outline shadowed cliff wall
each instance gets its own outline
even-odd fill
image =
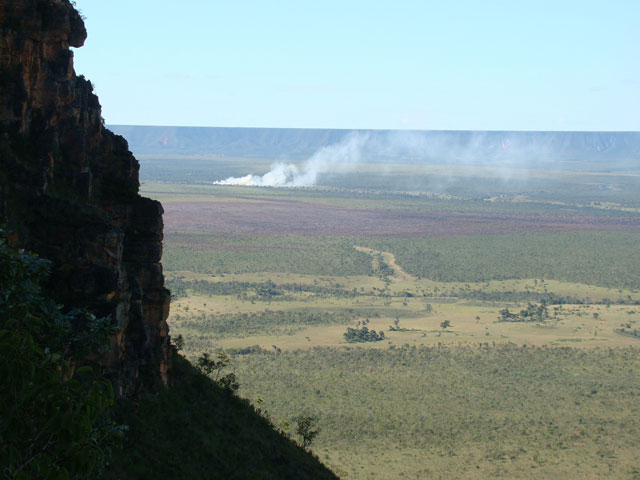
[[[68,307],[85,307],[100,316],[111,315],[116,328],[110,354],[103,359],[120,397],[133,397],[138,389],[141,370],[148,367],[158,372],[164,382],[168,381],[169,359],[167,318],[169,310],[169,293],[165,288],[160,261],[162,253],[162,207],[158,202],[138,196],[138,163],[129,150],[126,141],[105,128],[98,99],[92,92],[92,83],[74,73],[72,47],[81,47],[87,37],[83,20],[68,0],[0,0],[0,220],[10,228],[12,243],[32,251],[52,261],[52,278],[50,289],[57,301]]]

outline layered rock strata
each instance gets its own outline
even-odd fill
[[[0,0],[0,218],[11,233],[12,242],[52,261],[51,292],[60,303],[69,307],[84,307],[100,316],[110,315],[115,325],[111,351],[101,360],[109,371],[119,397],[134,397],[139,387],[140,372],[147,367],[159,373],[164,383],[168,383],[169,357],[168,329],[169,293],[165,288],[161,265],[163,224],[162,207],[158,202],[138,196],[138,163],[130,152],[126,141],[105,128],[100,105],[90,82],[74,72],[72,47],[81,47],[87,37],[83,19],[68,0]]]

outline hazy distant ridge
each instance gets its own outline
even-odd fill
[[[417,147],[405,152],[406,156],[416,156],[417,151],[424,151],[427,158],[430,153],[445,150],[456,152],[473,151],[474,155],[488,156],[507,155],[513,152],[543,155],[564,158],[582,158],[586,157],[640,159],[640,132],[540,132],[482,131],[415,131],[359,130],[254,128],[196,127],[142,126],[109,125],[110,129],[126,138],[132,151],[139,154],[218,154],[230,156],[293,157],[307,157],[326,145],[338,143],[354,132],[368,135],[372,142],[387,145],[397,137],[404,143],[408,140]],[[394,149],[393,156],[402,155],[402,150]],[[383,149],[375,154],[385,154]]]

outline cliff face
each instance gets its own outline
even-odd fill
[[[74,72],[72,47],[81,47],[85,40],[86,31],[81,17],[68,0],[0,0],[0,220],[9,226],[12,242],[52,261],[52,280],[50,288],[56,300],[68,307],[85,307],[100,316],[111,315],[116,326],[111,352],[102,360],[110,373],[118,396],[132,397],[139,388],[139,372],[147,366],[158,371],[166,384],[169,370],[168,331],[169,292],[165,289],[160,260],[162,252],[162,208],[160,203],[138,196],[138,163],[130,152],[126,141],[105,128],[98,99],[92,92],[92,84]]]

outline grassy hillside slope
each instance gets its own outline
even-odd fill
[[[248,402],[233,395],[202,374],[182,357],[175,354],[174,363],[175,385],[170,389],[143,395],[135,414],[124,414],[120,421],[130,427],[122,446],[114,450],[111,462],[100,478],[126,480],[157,478],[188,479],[328,479],[337,478],[314,457],[291,440],[276,432],[268,421],[259,415]]]

